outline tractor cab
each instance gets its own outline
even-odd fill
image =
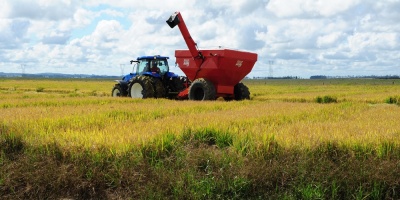
[[[155,56],[144,56],[142,57],[138,57],[137,59],[138,63],[136,67],[136,73],[134,74],[141,75],[149,75],[155,77],[161,77],[167,73],[168,71],[169,73],[169,68],[167,59],[169,59],[169,57]]]
[[[122,81],[127,82],[136,76],[141,75],[149,76],[157,78],[161,78],[165,75],[170,76],[169,67],[167,59],[170,57],[166,57],[157,55],[158,56],[144,56],[138,57],[136,61],[132,60],[130,62],[131,64],[135,63],[133,67],[133,69],[131,73],[125,75],[122,79]]]
[[[159,56],[161,55],[157,55],[155,56],[146,56],[138,57],[136,63],[137,61],[137,65],[135,65],[134,70],[132,77],[129,77],[128,81],[129,80],[135,76],[139,75],[150,76],[156,78],[163,79],[176,78],[179,76],[169,71],[169,67],[168,62],[169,57]]]

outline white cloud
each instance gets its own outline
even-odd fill
[[[271,0],[267,8],[278,17],[320,17],[318,16],[326,17],[330,17],[345,11],[360,3],[360,0],[338,0],[334,1],[316,0]]]
[[[37,1],[23,0],[14,0],[12,1],[8,0],[12,10],[10,13],[11,17],[16,18],[40,19],[57,20],[68,18],[74,13],[75,9],[75,4],[70,1],[57,1],[41,0]]]
[[[174,63],[174,50],[187,48],[178,28],[170,29],[164,21],[175,11],[181,11],[190,32],[200,48],[218,48],[219,46],[256,52],[259,59],[251,75],[268,75],[269,61],[274,61],[274,76],[294,75],[304,77],[317,74],[335,75],[357,73],[380,74],[384,73],[399,74],[400,42],[400,1],[396,0],[371,1],[349,0],[326,1],[322,0],[240,0],[234,1],[222,0],[190,1],[166,0],[161,3],[155,0],[144,1],[102,0],[79,1],[75,0],[39,0],[35,1],[23,0],[2,0],[0,4],[0,71],[9,72],[14,70],[21,71],[18,67],[5,68],[1,66],[17,66],[21,63],[28,63],[36,72],[62,72],[67,73],[120,74],[119,65],[139,56],[159,54],[171,57],[171,63]],[[176,71],[180,69],[171,68]]]
[[[193,8],[195,1],[190,1],[172,0],[168,0],[161,3],[160,2],[159,0],[148,0],[144,1],[142,0],[140,1],[136,0],[132,1],[120,0],[86,0],[84,5],[92,6],[105,5],[109,5],[113,7],[123,8],[131,10],[131,9],[140,10],[150,11],[153,10],[162,10],[164,11],[169,10],[170,12],[187,9],[189,8]]]
[[[343,41],[343,40],[346,36],[344,33],[340,32],[334,32],[329,34],[320,36],[317,39],[317,46],[320,48],[328,48],[337,47],[339,42]]]
[[[396,33],[374,33],[369,32],[365,33],[357,33],[353,35],[348,38],[349,45],[351,50],[355,52],[358,52],[369,49],[374,51],[379,50],[386,50],[393,49],[397,47],[399,47],[399,35]]]
[[[207,10],[207,7],[211,7],[212,9],[219,10],[219,12],[227,14],[244,15],[245,15],[249,14],[258,9],[262,9],[267,3],[267,1],[263,0],[254,0],[250,1],[246,0],[234,0],[236,1],[228,0],[210,0],[206,2],[204,0],[204,3],[208,6],[203,8]],[[199,5],[203,4],[203,0],[202,2],[197,5]]]
[[[0,48],[3,49],[12,49],[21,47],[24,43],[28,42],[27,35],[27,31],[31,23],[27,20],[21,19],[12,20],[6,19],[0,19]]]
[[[62,32],[53,31],[48,35],[43,37],[42,42],[46,44],[65,44],[70,37],[70,35],[66,33]]]
[[[11,7],[9,3],[10,2],[5,1],[1,1],[0,4],[0,19],[8,17],[11,11]]]
[[[95,16],[96,14],[95,12],[89,11],[85,9],[80,8],[78,9],[77,9],[73,16],[72,20],[76,23],[75,27],[82,27],[86,25],[89,25]]]

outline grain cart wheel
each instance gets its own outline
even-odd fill
[[[166,93],[164,86],[161,80],[157,78],[153,78],[155,77],[151,78],[152,80],[152,84],[155,92],[154,96],[157,98],[161,98],[165,97],[165,93]]]
[[[112,92],[112,97],[120,97],[127,96],[127,92],[123,90],[119,84],[117,84],[113,87]]]
[[[250,93],[248,87],[244,85],[244,84],[240,82],[241,83],[236,84],[234,87],[234,99],[237,100],[243,100],[248,99],[249,101],[250,97]]]
[[[196,101],[205,100],[215,100],[216,96],[216,91],[214,86],[212,82],[208,80],[203,78],[199,78],[199,79],[194,80],[189,89],[189,99],[192,100],[198,100]]]
[[[150,77],[146,76],[137,76],[133,78],[132,78],[130,82],[129,89],[129,95],[133,98],[153,98],[155,93],[152,85],[152,81]]]

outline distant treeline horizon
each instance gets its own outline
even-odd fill
[[[76,74],[54,73],[28,73],[10,73],[0,72],[0,77],[7,77],[11,78],[15,77],[38,78],[120,78],[123,76],[110,75],[106,75],[84,74]],[[400,79],[400,75],[353,75],[339,76],[317,75],[313,75],[308,78],[311,79],[347,79],[358,78],[381,79]],[[258,76],[255,76],[251,77],[245,77],[245,79],[308,79],[298,76],[286,76],[268,77]]]

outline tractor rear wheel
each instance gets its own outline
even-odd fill
[[[155,92],[154,96],[157,98],[161,98],[165,97],[165,92],[166,94],[165,88],[161,80],[157,78],[154,78],[153,76],[152,80],[152,84]]]
[[[189,99],[192,100],[200,101],[203,100],[215,100],[216,96],[216,91],[214,86],[212,82],[208,80],[203,78],[199,78],[199,79],[194,80],[189,89]]]
[[[243,100],[248,99],[249,101],[250,97],[250,93],[248,87],[244,85],[244,84],[240,82],[241,83],[236,84],[234,87],[234,99],[237,100]]]
[[[150,77],[146,76],[137,76],[133,78],[132,78],[130,82],[129,89],[129,95],[133,98],[144,98],[142,99],[149,98],[153,98],[155,93],[154,89],[152,85],[152,81]]]
[[[112,92],[112,97],[122,97],[127,96],[127,92],[122,89],[121,86],[122,85],[117,84],[113,87]]]

